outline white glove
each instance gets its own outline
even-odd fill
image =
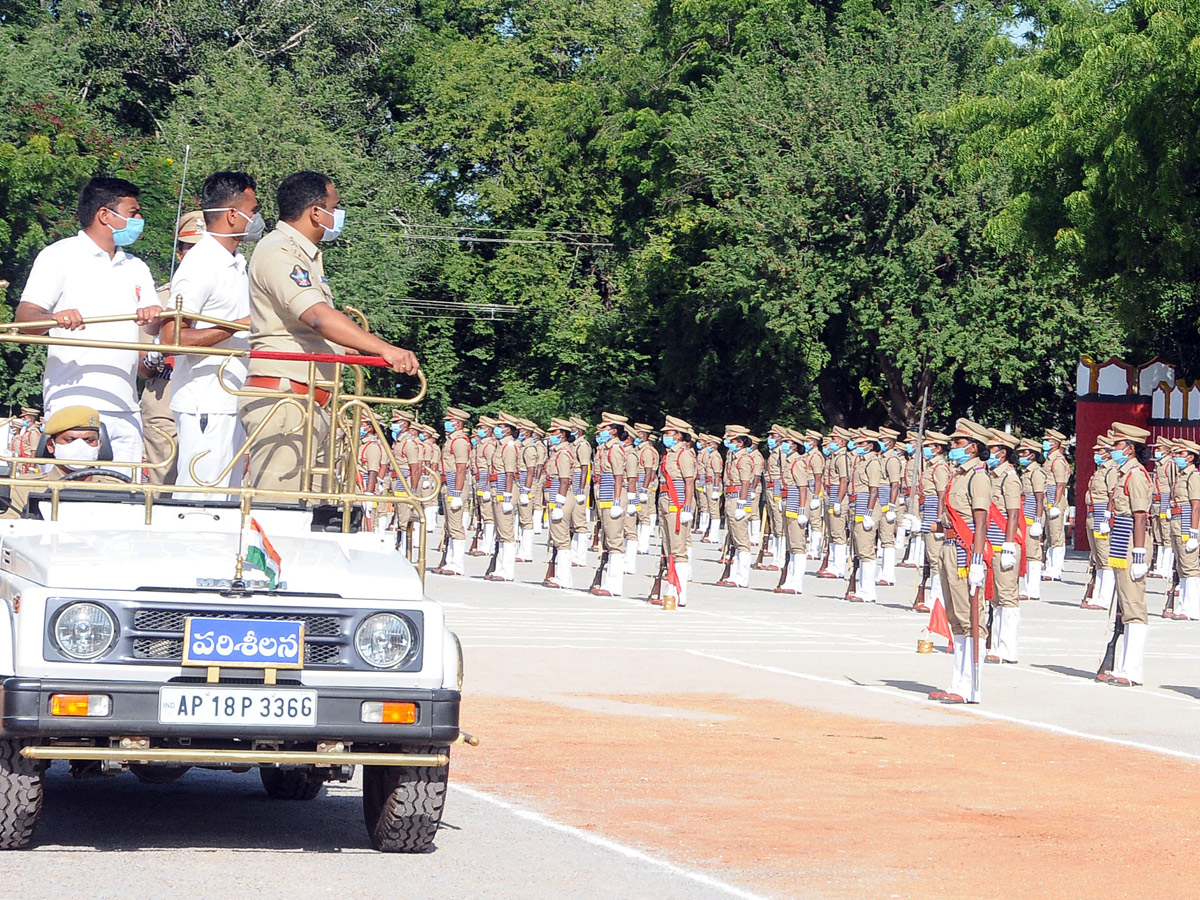
[[[506,514],[512,513],[514,508],[512,502],[509,500],[504,500],[502,503],[502,512]]]
[[[1029,528],[1028,535],[1036,539],[1039,538],[1044,534],[1044,528],[1040,521],[1035,521]]]
[[[556,506],[551,512],[551,519],[554,521],[561,521],[564,517],[564,511],[561,506]]]
[[[862,518],[862,526],[865,531],[871,531],[875,528],[875,523],[873,519],[870,515],[864,515]]]
[[[527,493],[520,493],[520,503],[523,507],[530,504],[530,495]]]
[[[481,500],[485,502],[492,500],[492,495],[490,491],[484,490],[481,496]]]
[[[1146,552],[1144,548],[1133,548],[1131,556],[1131,562],[1129,568],[1130,577],[1134,581],[1140,581],[1145,578],[1148,572],[1148,567],[1146,563]]]
[[[693,520],[693,516],[692,512],[687,510],[683,510],[680,514],[680,524],[690,524]]]
[[[587,499],[587,495],[582,493],[575,495],[575,499],[577,503],[585,503]]]
[[[821,502],[819,498],[814,497],[809,501],[808,508],[811,510],[819,510],[821,506]]]
[[[463,503],[461,497],[450,497],[449,504],[450,509],[456,511],[462,509]]]
[[[1018,548],[1017,544],[1012,542],[1006,542],[1002,544],[1002,551],[1000,559],[1000,566],[1005,571],[1011,570],[1016,564]]]
[[[1061,514],[1061,510],[1057,507],[1050,507],[1048,512],[1049,518],[1054,519],[1059,518]]]
[[[640,503],[644,503],[648,502],[648,496],[647,492],[639,492],[638,496],[638,500]]]
[[[776,510],[782,512],[784,505],[782,500],[777,500],[773,503]]]
[[[617,519],[621,518],[622,514],[622,510],[620,506],[615,503],[610,509],[609,514],[611,519]]]
[[[968,585],[970,590],[974,591],[983,587],[984,582],[986,575],[986,567],[984,563],[980,562],[972,562],[969,567],[968,572]]]
[[[567,501],[567,497],[562,494],[555,494],[555,502],[557,506],[561,508],[566,505]]]
[[[1194,530],[1189,532],[1189,537],[1185,544],[1185,550],[1190,553],[1200,549],[1200,533]]]
[[[884,517],[885,521],[889,524],[896,522],[896,516],[894,512],[889,509],[889,510],[885,512]]]
[[[627,505],[625,511],[626,515],[633,516],[637,514],[638,510],[637,504],[631,501]]]
[[[840,516],[842,513],[842,506],[840,502],[836,502],[832,504],[832,511],[835,516]]]
[[[1110,526],[1107,520],[1103,520],[1099,525],[1097,529],[1099,534],[1106,535],[1110,533]]]
[[[799,513],[797,520],[798,525],[803,526],[807,526],[809,523],[809,517],[803,513]]]
[[[921,527],[921,521],[918,517],[911,515],[907,517],[908,521],[907,530],[912,533],[917,532]]]
[[[747,515],[745,508],[739,505],[735,509],[734,516],[735,520],[740,521],[744,520]]]

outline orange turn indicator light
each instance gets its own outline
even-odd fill
[[[382,723],[391,724],[414,724],[416,720],[416,705],[408,702],[383,702]]]
[[[51,696],[50,709],[52,716],[67,717],[99,717],[108,716],[111,711],[111,699],[110,695],[66,694],[55,694]]]

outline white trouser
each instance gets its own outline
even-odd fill
[[[732,577],[731,579],[735,585],[742,587],[747,587],[749,583],[750,572],[752,557],[750,551],[737,551],[733,567]]]
[[[143,463],[144,451],[142,421],[140,412],[122,412],[98,410],[101,420],[108,432],[113,455],[113,461]],[[134,482],[141,483],[141,470],[122,467],[117,470],[130,476]],[[63,404],[60,399],[58,408],[72,405],[71,401]],[[49,408],[46,413],[47,420],[53,414]],[[81,403],[88,406],[88,401],[84,398]]]
[[[1031,560],[1027,562],[1027,573],[1025,577],[1025,586],[1024,595],[1031,600],[1040,600],[1040,585],[1042,570],[1042,562]],[[935,582],[940,582],[940,579],[935,579]]]
[[[623,590],[624,566],[625,562],[623,553],[615,551],[610,551],[602,587],[614,596],[622,596]]]
[[[1097,577],[1097,587],[1094,594],[1096,605],[1107,607],[1111,605],[1115,590],[1115,571],[1109,567],[1105,567],[1098,570]]]
[[[625,574],[636,574],[636,568],[638,549],[638,541],[635,539],[626,539],[625,543],[624,560]]]
[[[950,692],[962,697],[968,702],[979,703],[982,692],[973,690],[973,680],[974,662],[973,655],[974,645],[969,635],[953,635],[953,672]]]
[[[222,471],[228,467],[235,454],[245,442],[245,434],[238,417],[235,413],[185,413],[175,412],[178,432],[178,466],[177,485],[184,486],[211,484],[222,487],[237,487],[242,485],[242,466],[239,461],[221,478]],[[177,499],[226,499],[228,495],[217,493],[203,494],[181,492],[174,495]]]
[[[1125,626],[1122,654],[1119,662],[1113,674],[1118,677],[1123,677],[1135,684],[1141,684],[1145,681],[1143,668],[1145,646],[1148,633],[1148,625],[1140,623],[1130,623]]]
[[[638,528],[637,553],[648,554],[650,549],[650,544],[652,528],[649,524],[639,524]]]
[[[686,607],[687,603],[688,585],[692,567],[690,563],[676,563],[675,568],[680,584],[680,588],[677,598],[677,607]]]
[[[516,542],[501,542],[499,553],[497,557],[497,564],[495,573],[507,581],[513,581],[515,577],[515,562],[517,547]]]
[[[464,539],[450,539],[449,551],[447,563],[447,567],[456,574],[464,574],[465,555],[467,547],[467,541]]]
[[[1176,613],[1184,615],[1191,619],[1200,619],[1200,577],[1188,577],[1181,580],[1178,602],[1175,609]]]
[[[588,533],[580,533],[573,535],[572,547],[573,549],[571,562],[576,565],[583,566],[587,566],[588,546]]]
[[[798,594],[803,594],[803,581],[805,572],[806,556],[803,552],[792,552],[790,557],[787,576],[783,588],[793,590]]]
[[[533,556],[533,541],[534,533],[531,529],[522,531],[520,543],[521,547],[520,555],[523,560],[532,560]]]
[[[808,556],[813,559],[819,560],[821,556],[821,552],[824,534],[824,532],[813,529],[810,529],[808,537]]]
[[[995,607],[993,619],[993,632],[996,637],[993,643],[993,651],[1001,660],[1014,663],[1018,661],[1018,635],[1021,611],[1018,607]]]
[[[833,548],[831,565],[833,573],[840,578],[847,578],[847,565],[849,553],[849,544],[834,544]]]
[[[882,580],[893,586],[896,581],[896,560],[897,552],[895,547],[882,549]]]
[[[877,595],[876,580],[879,569],[879,562],[875,560],[861,562],[858,575],[858,595],[866,602],[877,603]]]

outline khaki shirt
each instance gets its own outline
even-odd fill
[[[671,479],[682,480],[695,477],[697,469],[696,453],[690,446],[680,442],[664,453],[661,464],[666,476]],[[678,498],[681,503],[686,502],[686,497],[681,493]]]
[[[1114,491],[1112,498],[1115,515],[1131,516],[1134,512],[1149,513],[1152,497],[1152,480],[1148,472],[1136,458],[1131,456],[1118,470],[1119,478],[1118,490]]]
[[[458,464],[466,464],[468,468],[463,478],[469,479],[469,469],[471,445],[468,437],[461,431],[457,431],[448,437],[441,450],[441,457],[443,477],[448,489],[456,476]],[[464,488],[464,484],[455,484],[452,491],[455,496],[459,496]]]
[[[865,494],[872,488],[878,489],[884,482],[884,466],[878,454],[871,454],[859,460],[855,468],[853,478],[853,490],[855,494]]]
[[[980,510],[988,510],[992,503],[992,483],[984,462],[976,458],[959,467],[954,471],[949,484],[948,506],[956,511],[963,519],[968,527],[974,530],[973,512]],[[960,535],[963,542],[967,541],[967,535]]]
[[[250,342],[252,350],[316,353],[342,353],[344,349],[324,339],[300,320],[301,314],[315,304],[324,303],[333,308],[333,297],[325,274],[322,252],[296,229],[281,221],[275,229],[258,243],[249,265],[251,320]],[[252,359],[249,364],[248,375],[282,377],[304,383],[308,381],[310,363]],[[334,364],[317,364],[318,376],[327,381],[333,377]]]
[[[566,482],[565,486],[557,483],[552,484],[552,489],[558,494],[560,486],[567,495],[570,491],[570,482],[576,467],[576,456],[571,445],[565,441],[550,451],[547,463],[549,476],[556,481]]]
[[[991,471],[990,475],[992,482],[992,495],[991,502],[999,511],[1002,517],[1008,518],[1010,510],[1019,510],[1021,506],[1022,491],[1020,478],[1013,466],[1007,462],[1002,462]]]
[[[12,485],[10,491],[10,505],[0,516],[0,518],[20,519],[28,504],[30,494],[43,492],[47,483],[62,481],[64,473],[56,466],[49,471],[21,477],[29,485]],[[106,475],[95,475],[84,481],[76,481],[77,486],[84,487],[89,483],[106,483],[110,484],[121,483],[121,479]],[[102,461],[96,465],[103,467]],[[137,487],[130,485],[131,490]]]
[[[1066,486],[1070,478],[1070,466],[1065,457],[1060,451],[1056,451],[1047,460],[1048,476],[1049,482],[1064,485],[1053,504],[1061,509],[1065,509],[1067,505],[1067,493]]]

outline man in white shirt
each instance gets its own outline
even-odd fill
[[[207,177],[201,191],[206,230],[177,268],[170,290],[171,303],[181,297],[183,313],[220,319],[250,327],[250,299],[246,260],[237,249],[244,240],[257,241],[264,232],[254,178],[244,172],[219,171]],[[170,405],[177,421],[179,441],[177,485],[241,486],[242,465],[232,461],[246,439],[237,414],[237,397],[228,391],[243,389],[248,364],[245,359],[181,354],[175,358]],[[175,321],[167,319],[162,327],[163,342],[191,346],[249,350],[248,332],[185,318],[179,336],[175,336]],[[180,493],[181,498],[224,498],[220,494],[204,495]]]
[[[91,340],[138,343],[140,328],[155,334],[159,327],[159,312],[153,277],[145,263],[124,250],[140,236],[143,226],[138,187],[122,179],[96,176],[81,191],[76,214],[83,230],[43,249],[36,258],[15,313],[17,323],[55,318],[60,327],[29,331],[59,337],[87,338]],[[142,424],[136,386],[139,351],[67,346],[49,346],[43,381],[43,405],[47,419],[64,406],[83,405],[99,411],[107,426],[115,461],[143,462]],[[128,314],[130,321],[84,325],[82,319]]]

